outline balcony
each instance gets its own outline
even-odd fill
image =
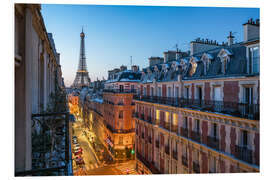
[[[259,120],[260,116],[260,106],[261,105],[257,104],[239,103],[235,102],[213,101],[213,100],[186,99],[182,98],[167,97],[151,96],[134,96],[135,101],[136,100],[149,102],[163,104],[176,107],[184,108],[188,108],[196,110],[204,111],[209,112],[216,112],[233,116],[243,118],[254,120]]]
[[[200,173],[200,166],[198,162],[194,162],[193,160],[193,171],[196,173]]]
[[[135,128],[127,129],[116,129],[111,126],[112,125],[106,124],[106,128],[109,130],[113,133],[120,133],[118,134],[130,133],[135,132]]]
[[[214,149],[219,150],[219,139],[216,137],[207,136],[207,146],[208,146]]]
[[[135,94],[136,93],[136,89],[103,89],[103,92],[110,93],[130,93]]]
[[[181,136],[183,136],[187,138],[188,138],[188,129],[183,127],[180,128],[181,131],[180,132]]]
[[[252,157],[253,151],[249,149],[246,147],[236,145],[235,148],[235,154],[236,158],[237,158],[244,161],[250,163],[251,165],[253,161],[252,160],[253,158]]]
[[[171,130],[173,132],[177,134],[178,134],[178,126],[176,125],[172,125]]]
[[[156,148],[159,148],[159,141],[157,140],[156,139],[155,144]]]
[[[151,116],[147,116],[147,122],[152,123],[152,117]]]
[[[186,167],[188,167],[188,161],[187,156],[183,156],[182,154],[182,165]]]
[[[140,114],[140,119],[145,120],[144,117],[145,117],[144,114]]]
[[[175,160],[178,160],[178,152],[174,150],[172,151],[173,157]]]
[[[68,168],[69,163],[71,163],[71,157],[69,146],[70,145],[69,138],[69,128],[70,114],[67,112],[60,112],[57,113],[32,114],[32,148],[31,146],[32,154],[32,169],[27,171],[15,172],[15,176],[58,176],[69,175]]]
[[[136,153],[136,158],[140,161],[154,174],[161,174],[157,168],[155,167],[154,163],[151,163],[146,160],[142,155],[137,152]]]
[[[167,144],[165,147],[165,153],[169,155],[170,153],[170,148]]]
[[[191,137],[190,138],[195,141],[199,143],[201,143],[201,137],[200,133],[195,131],[191,131]]]

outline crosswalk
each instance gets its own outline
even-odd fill
[[[91,170],[99,167],[97,163],[93,164],[91,164],[87,167],[89,167],[89,170]]]
[[[138,174],[136,170],[134,169],[136,168],[131,168],[124,166],[119,166],[115,168],[119,169],[123,174],[128,174],[133,175]]]

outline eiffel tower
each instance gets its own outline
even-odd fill
[[[87,69],[85,53],[85,46],[84,39],[85,35],[82,28],[82,32],[80,34],[81,39],[80,46],[80,51],[79,62],[78,69],[76,75],[76,77],[73,83],[72,87],[77,88],[87,87],[89,86],[91,81],[89,77],[89,75]]]

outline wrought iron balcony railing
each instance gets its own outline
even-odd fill
[[[186,167],[188,167],[188,161],[187,156],[183,156],[182,154],[182,165]]]
[[[137,92],[136,89],[103,89],[103,92],[114,93],[136,93]]]
[[[201,137],[200,133],[195,131],[191,131],[191,135],[190,138],[195,141],[199,143],[201,143]]]
[[[61,112],[57,113],[53,113],[35,114],[32,115],[32,169],[27,171],[19,172],[15,172],[15,176],[56,176],[67,175],[69,174],[68,167],[71,162],[69,144],[70,146],[69,137],[69,124],[70,114],[67,112]]]
[[[208,146],[214,149],[219,150],[219,139],[216,137],[207,136],[207,146]]]
[[[135,128],[127,129],[116,129],[111,126],[112,125],[106,124],[107,129],[108,129],[113,133],[130,133],[135,132]]]
[[[246,147],[236,145],[235,148],[235,154],[236,158],[237,158],[244,161],[249,163],[251,164],[253,163],[252,158],[253,160],[253,151],[249,149]]]
[[[155,167],[154,163],[152,163],[146,160],[140,153],[136,152],[136,158],[142,162],[153,174],[161,174],[159,170]]]
[[[183,127],[182,128],[181,126],[180,131],[181,136],[185,136],[184,137],[188,138],[188,129]]]
[[[258,104],[239,103],[235,102],[230,102],[220,101],[208,100],[190,99],[178,98],[170,97],[148,96],[134,96],[134,99],[138,100],[143,101],[154,103],[164,104],[176,107],[184,108],[188,108],[202,111],[213,112],[217,112],[230,115],[237,117],[249,119],[254,120],[259,120],[260,116],[260,105]]]
[[[196,173],[200,173],[200,166],[198,162],[193,161],[193,171]]]

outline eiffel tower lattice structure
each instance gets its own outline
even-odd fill
[[[73,83],[72,87],[77,88],[87,87],[89,86],[91,81],[89,77],[89,75],[87,69],[85,53],[85,45],[84,41],[85,35],[82,29],[82,32],[80,34],[81,39],[80,46],[80,50],[79,63],[78,68],[75,79]]]

